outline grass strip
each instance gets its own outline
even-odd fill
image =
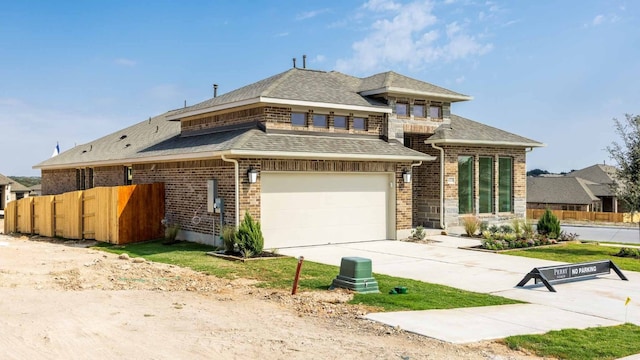
[[[616,359],[640,353],[640,327],[629,323],[618,326],[589,328],[583,330],[571,329],[553,331],[540,335],[525,335],[509,337],[503,340],[510,348],[518,350],[527,350],[533,352],[538,356],[565,359],[587,360],[592,359]]]
[[[259,261],[240,262],[224,260],[205,254],[214,249],[210,246],[189,242],[180,242],[170,246],[162,244],[162,240],[148,242],[117,246],[109,244],[100,244],[94,248],[117,254],[126,253],[132,257],[142,257],[151,261],[176,265],[219,277],[228,279],[245,278],[259,280],[259,287],[279,289],[291,289],[297,263],[296,258],[288,257]],[[355,294],[352,303],[375,307],[385,311],[445,309],[522,303],[507,298],[457,289],[451,287],[379,274],[374,274],[379,286],[381,294]],[[327,290],[339,272],[339,267],[304,261],[299,286],[300,290]],[[390,295],[388,291],[397,286],[404,286],[408,288],[408,294]]]
[[[562,245],[540,248],[531,248],[514,251],[505,252],[504,254],[510,255],[571,263],[575,263],[602,260],[611,260],[620,268],[624,270],[635,271],[640,271],[640,260],[634,258],[613,256],[621,249],[617,247],[602,246],[594,244],[566,244]]]

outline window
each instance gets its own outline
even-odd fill
[[[326,128],[327,126],[327,116],[325,115],[314,114],[313,117],[313,126],[316,127],[321,127]]]
[[[408,116],[408,104],[404,103],[396,103],[396,114],[399,116]]]
[[[88,171],[88,175],[89,181],[88,188],[92,188],[95,186],[94,183],[94,170],[93,168],[89,168]]]
[[[132,173],[132,167],[130,166],[125,166],[124,169],[124,184],[127,185],[131,185],[133,176]]]
[[[473,156],[458,156],[458,186],[459,214],[469,214],[473,212]]]
[[[347,125],[346,117],[344,116],[334,116],[334,128],[345,129],[346,129]]]
[[[431,105],[429,108],[429,117],[435,119],[441,119],[442,117],[442,108],[441,106]]]
[[[356,130],[366,130],[366,123],[365,118],[359,117],[354,117],[353,120],[353,128]]]
[[[493,158],[489,157],[479,157],[479,213],[493,213],[493,193]]]
[[[76,189],[80,190],[84,190],[85,188],[85,169],[76,169]]]
[[[499,212],[512,212],[512,159],[507,157],[500,157],[498,167],[498,188],[499,186],[498,193],[499,192],[498,196]]]
[[[304,113],[292,113],[291,116],[291,124],[294,126],[306,126],[306,114]]]
[[[415,104],[413,107],[413,113],[414,117],[420,117],[424,118],[425,116],[425,106],[421,104]]]

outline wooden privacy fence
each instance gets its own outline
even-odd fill
[[[557,216],[559,220],[574,220],[583,221],[606,222],[630,222],[631,219],[630,214],[619,213],[601,212],[572,211],[564,210],[551,210],[552,213]],[[527,218],[532,219],[539,219],[545,211],[544,209],[527,209]]]
[[[56,236],[69,239],[90,239],[117,244],[145,241],[161,237],[165,234],[161,222],[164,216],[164,183],[155,183],[113,187],[99,187],[87,190],[77,191],[56,195],[29,197],[8,203],[5,209],[5,233],[13,233],[36,234],[49,237]]]

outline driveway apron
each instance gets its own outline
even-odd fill
[[[629,322],[640,325],[640,273],[623,271],[630,281],[621,281],[616,274],[555,285],[556,293],[550,292],[543,286],[533,285],[533,281],[522,289],[515,286],[529,271],[536,267],[563,264],[558,262],[461,249],[480,244],[477,240],[438,235],[429,237],[434,243],[425,244],[397,241],[377,241],[280,249],[280,253],[292,256],[304,256],[306,260],[339,266],[342,258],[356,256],[372,259],[373,272],[445,285],[465,290],[495,295],[528,302],[523,304],[456,309],[376,313],[368,314],[367,318],[422,335],[454,343],[466,343],[507,337],[512,335],[544,333],[551,330],[615,325]],[[626,297],[633,299],[625,306]]]

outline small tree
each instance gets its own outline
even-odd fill
[[[558,218],[552,213],[550,209],[547,208],[539,220],[537,224],[537,232],[543,235],[547,235],[550,238],[557,238],[561,231],[561,227]]]
[[[612,189],[618,199],[622,201],[633,215],[640,211],[640,115],[634,116],[626,113],[624,122],[614,118],[615,129],[622,142],[618,143],[614,141],[611,145],[606,148],[610,156],[617,165],[614,182],[612,185]],[[640,236],[640,220],[639,222],[639,238]]]
[[[256,255],[260,255],[263,251],[264,241],[259,222],[254,221],[249,212],[246,212],[243,222],[239,226],[236,239],[237,244],[241,253],[246,257],[250,257]]]

